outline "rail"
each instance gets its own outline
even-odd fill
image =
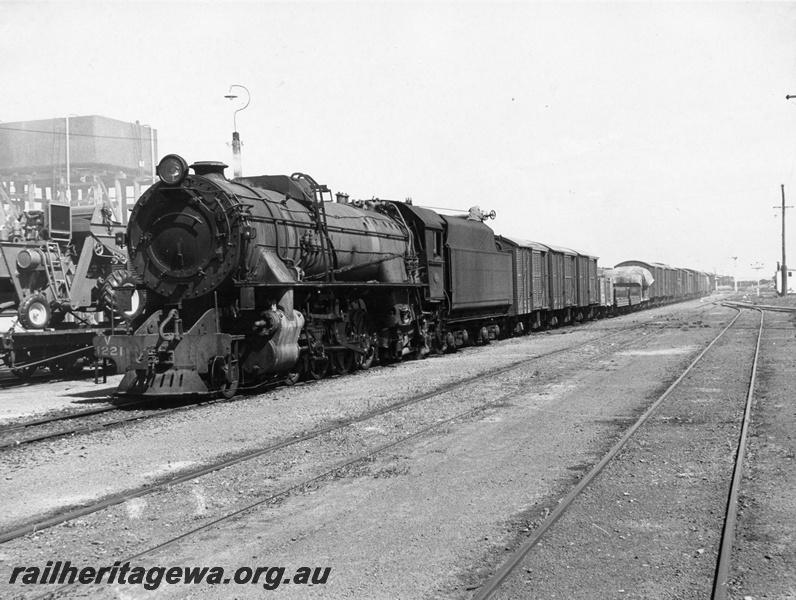
[[[746,443],[751,415],[751,410],[754,394],[764,321],[764,311],[758,309],[760,313],[760,324],[752,366],[750,379],[739,442],[734,467],[732,480],[725,517],[712,596],[712,600],[724,600],[727,596],[727,588],[737,515],[738,499],[738,494],[743,472],[746,449]]]
[[[485,600],[492,597],[504,582],[517,568],[532,549],[537,546],[541,539],[550,529],[566,512],[591,482],[597,477],[625,446],[630,439],[635,433],[673,392],[724,334],[733,326],[741,314],[741,310],[729,323],[699,354],[684,371],[648,409],[609,451],[580,481],[558,504],[555,508],[531,535],[502,565],[480,588],[474,596],[472,600]]]

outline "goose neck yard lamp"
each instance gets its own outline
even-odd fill
[[[232,93],[233,88],[242,88],[246,93],[247,98],[245,105],[233,112],[233,133],[232,137],[233,165],[234,177],[238,178],[242,176],[241,156],[241,144],[239,134],[237,130],[236,119],[237,113],[248,107],[250,100],[250,94],[248,90],[245,86],[235,84],[231,85],[228,94],[224,97],[232,101],[240,96]]]
[[[760,295],[760,284],[759,271],[765,266],[758,262],[751,265],[751,268],[756,271],[756,282],[757,294],[756,294],[759,299]]]

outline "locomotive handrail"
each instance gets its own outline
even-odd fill
[[[225,232],[229,232],[229,236],[226,243],[227,247],[233,247],[233,241],[231,240],[232,226],[228,215],[219,197],[222,194],[218,194],[213,197],[220,208],[225,220],[226,226]],[[225,193],[222,191],[223,196],[229,199],[230,203],[230,207],[235,206],[237,203]],[[241,213],[238,213],[239,218]]]
[[[335,269],[333,273],[341,273],[348,272],[367,267],[397,258],[403,259],[403,255],[392,253],[390,253],[385,256],[368,262]],[[305,277],[306,280],[311,280],[322,277],[322,275],[314,275]]]
[[[323,199],[323,192],[328,192],[330,191],[326,185],[320,185],[310,176],[304,173],[296,172],[291,175],[291,179],[295,181],[299,181],[303,180],[307,182],[312,190],[314,197],[311,206],[311,214],[314,218],[316,229],[320,237],[321,251],[321,256],[323,263],[324,277],[327,282],[334,282],[334,267],[330,268],[327,259],[327,254],[330,261],[334,262],[334,254],[331,242]]]
[[[321,198],[315,203],[315,209],[319,214],[319,232],[321,239],[321,251],[324,267],[324,271],[327,281],[334,281],[334,268],[329,265],[327,261],[327,251],[329,256],[329,260],[333,262],[333,256],[331,240],[329,237],[329,230],[324,203]],[[322,217],[322,230],[320,219]]]
[[[256,216],[250,216],[252,222],[261,223],[269,223],[291,225],[317,231],[317,227],[313,227],[302,221],[294,220],[290,220],[283,218],[264,217]],[[380,231],[368,231],[368,236],[400,241],[405,239],[402,235]],[[348,234],[361,234],[361,230],[340,226],[329,226],[327,222],[325,231],[330,232]],[[340,218],[333,215],[330,218]]]
[[[314,281],[305,281],[290,282],[290,288],[318,288],[319,285],[328,286],[332,288],[380,287],[385,288],[422,288],[427,284],[420,282],[381,282],[376,280],[368,281],[341,281],[325,282],[320,280]],[[256,287],[263,288],[284,289],[286,285],[284,282],[257,282],[241,280],[233,280],[234,287]]]
[[[168,217],[181,216],[188,217],[194,220],[195,222],[199,223],[203,222],[199,218],[193,215],[180,212],[170,212],[172,213],[167,213],[163,215],[157,219],[152,223],[152,228],[159,223],[159,222]]]
[[[416,256],[416,252],[414,246],[414,237],[402,213],[392,204],[387,204],[395,215],[397,215],[397,219],[393,216],[384,211],[384,214],[393,218],[404,228],[405,238],[408,242],[407,247],[407,254],[410,256]]]

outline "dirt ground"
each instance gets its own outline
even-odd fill
[[[311,586],[274,582],[283,598],[468,598],[592,464],[598,461],[628,426],[712,338],[734,310],[693,302],[503,342],[438,359],[412,362],[188,412],[0,454],[3,507],[0,528],[3,532],[25,521],[144,484],[224,456],[272,442],[456,380],[600,336],[634,322],[643,328],[527,365],[427,403],[375,419],[234,468],[225,469],[0,546],[0,596],[30,598],[51,590],[55,586],[8,584],[13,567],[69,560],[79,566],[112,566],[116,560],[142,566],[222,566],[227,570],[285,567],[285,578],[301,567],[331,567],[328,581]],[[796,589],[793,529],[796,519],[793,428],[796,418],[792,397],[794,323],[789,314],[777,313],[764,340],[764,361],[751,443],[749,477],[744,480],[732,597],[785,598]],[[64,591],[66,597],[171,598],[260,598],[267,591],[261,580],[258,585],[161,584],[156,591],[129,584],[82,585]],[[638,460],[624,456],[625,473],[643,474],[664,450],[650,439],[631,448]],[[50,406],[62,408],[79,401],[102,402],[102,391],[87,384],[83,388],[48,392]],[[711,470],[711,457],[703,464],[675,470],[673,477],[682,487],[696,478],[677,475]],[[644,597],[647,567],[638,564],[631,579],[636,597]],[[364,461],[345,466],[346,461],[364,449],[396,444]],[[678,448],[696,442],[701,430],[679,426]],[[641,492],[614,489],[620,503],[634,509]],[[595,597],[587,586],[579,595],[562,579],[559,597]],[[605,564],[596,563],[582,580],[605,581]],[[701,561],[706,545],[688,549],[689,561]],[[133,557],[181,535],[188,536],[138,558]],[[521,590],[503,597],[533,597],[523,579]],[[611,537],[622,524],[598,522]],[[706,402],[699,421],[711,426],[711,412]],[[599,597],[628,597],[629,586]],[[271,500],[273,493],[299,486]],[[663,501],[653,512],[669,510]],[[699,597],[681,592],[670,597]],[[236,517],[215,521],[242,509]],[[638,537],[641,546],[653,538]]]
[[[740,434],[740,418],[743,413],[759,313],[744,310],[735,329],[729,331],[673,393],[553,529],[502,588],[495,598],[624,598],[657,599],[710,597],[735,450]],[[772,536],[754,552],[736,552],[729,589],[731,598],[786,598],[794,590],[793,554],[787,546],[792,534],[779,528],[775,544]],[[784,329],[792,339],[794,330],[787,315],[771,313],[763,345],[764,356],[771,357],[774,342]],[[770,503],[761,502],[757,516],[766,525],[795,517],[793,501],[781,503],[774,512]],[[745,486],[782,487],[782,481],[754,472],[755,459],[747,468]],[[761,575],[756,582],[745,581],[739,576],[750,569]],[[759,560],[779,562],[760,574]],[[740,529],[747,535],[759,536],[756,525],[749,532],[745,522]],[[769,435],[756,425],[753,435]],[[742,539],[736,548],[746,545]]]
[[[759,369],[748,451],[748,464],[741,487],[739,500],[740,510],[733,559],[731,590],[736,598],[796,598],[796,394],[796,341],[795,337],[796,315],[770,312],[765,314],[768,327],[762,341],[762,360]],[[796,305],[796,299],[790,296],[785,298],[765,298],[761,301],[768,305]]]

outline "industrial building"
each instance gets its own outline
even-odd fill
[[[94,205],[103,202],[111,208],[117,221],[126,224],[129,210],[144,189],[154,182],[157,157],[157,131],[149,126],[92,115],[17,122],[0,122],[0,202],[3,208],[0,220],[21,216],[24,211],[44,210],[49,202],[68,203],[73,206]]]

